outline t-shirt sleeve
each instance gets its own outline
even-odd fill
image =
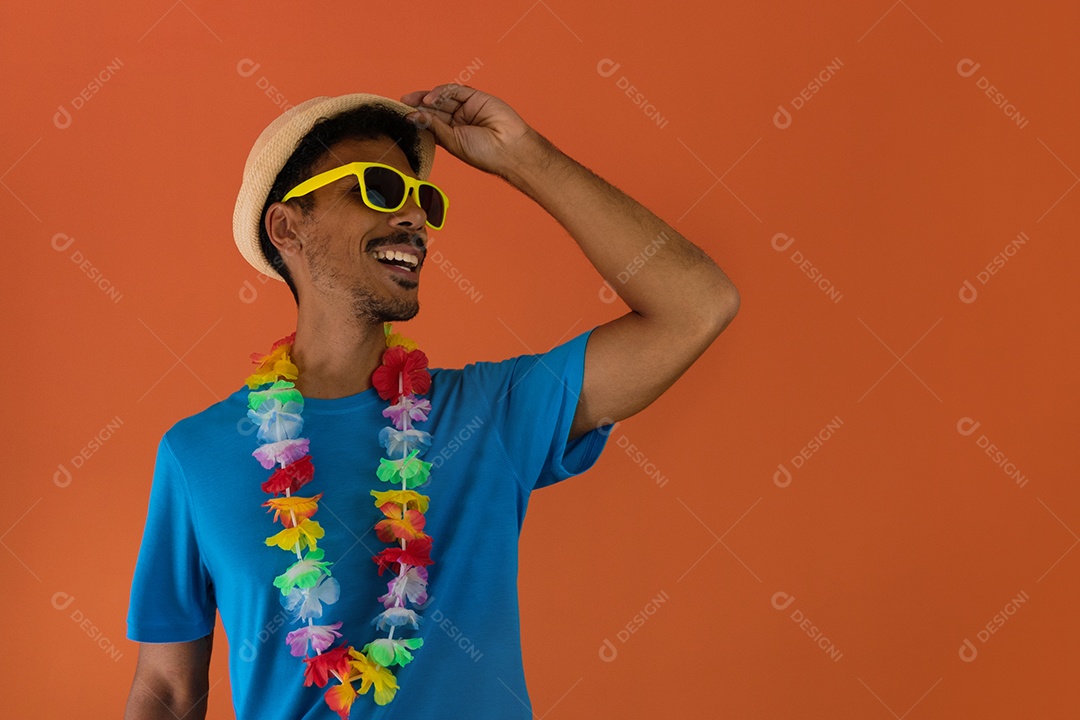
[[[127,621],[127,638],[139,642],[183,642],[198,639],[214,632],[216,605],[211,577],[200,553],[190,497],[182,470],[169,444],[167,434],[159,441],[144,531],[132,583]]]
[[[466,369],[491,407],[492,418],[509,458],[526,492],[545,487],[585,472],[594,465],[606,444],[612,423],[601,425],[570,441],[568,436],[581,393],[586,346],[592,329],[544,353],[523,355],[496,362],[479,362]]]

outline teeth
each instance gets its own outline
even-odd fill
[[[383,250],[378,250],[370,254],[377,260],[384,259],[390,259],[405,262],[414,269],[419,265],[419,259],[417,256],[399,251],[392,251],[388,252]]]

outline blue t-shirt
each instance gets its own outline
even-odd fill
[[[392,667],[399,690],[385,707],[374,704],[374,689],[355,699],[352,718],[409,718],[468,717],[475,720],[533,718],[522,665],[517,587],[519,535],[531,491],[585,472],[597,461],[607,441],[609,424],[566,442],[582,385],[585,349],[591,329],[545,353],[468,364],[462,369],[431,368],[430,417],[414,426],[431,434],[432,443],[420,458],[432,464],[429,483],[417,490],[431,498],[424,531],[433,538],[427,602],[416,610],[422,619],[418,630],[396,631],[394,637],[422,637],[424,642],[407,665]],[[290,653],[284,636],[307,622],[291,619],[273,582],[296,558],[263,540],[283,528],[262,505],[270,496],[259,487],[270,475],[250,453],[261,444],[246,413],[248,388],[244,386],[223,400],[173,425],[159,442],[146,523],[131,590],[127,638],[140,642],[184,642],[212,634],[218,610],[229,641],[229,671],[237,720],[337,720],[323,698],[327,687],[303,686],[304,661]],[[315,477],[298,494],[324,493],[314,517],[327,533],[318,542],[341,589],[340,600],[325,607],[317,625],[342,621],[340,644],[362,645],[387,633],[372,626],[392,573],[379,574],[372,556],[392,545],[379,541],[372,527],[383,516],[369,491],[401,487],[378,479],[375,472],[387,452],[378,442],[379,430],[392,424],[381,412],[390,405],[371,388],[355,395],[333,399],[304,398],[302,437],[309,438]]]

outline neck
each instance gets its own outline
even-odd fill
[[[305,398],[334,399],[360,393],[372,387],[371,376],[380,364],[386,347],[382,322],[364,322],[352,317],[345,319],[314,310],[308,312],[302,304],[298,316],[296,335],[289,355],[300,373],[295,385]]]

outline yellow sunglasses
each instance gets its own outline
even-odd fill
[[[429,182],[413,178],[388,165],[374,162],[352,162],[324,172],[312,177],[296,186],[285,195],[282,202],[311,192],[350,174],[355,175],[359,184],[362,199],[369,208],[382,212],[397,212],[403,208],[411,191],[415,192],[417,203],[427,214],[426,224],[436,230],[441,229],[445,222],[448,198],[440,188]]]

